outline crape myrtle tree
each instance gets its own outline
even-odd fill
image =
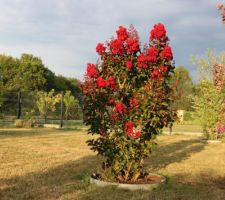
[[[150,156],[156,135],[160,133],[163,127],[167,126],[174,120],[175,112],[171,111],[170,106],[173,100],[173,88],[170,83],[170,80],[174,70],[172,62],[173,56],[166,30],[163,24],[157,23],[150,32],[149,42],[141,50],[138,34],[134,27],[130,26],[128,30],[121,25],[116,32],[117,36],[104,44],[98,43],[95,51],[99,54],[100,58],[97,64],[88,63],[84,81],[81,86],[84,96],[84,105],[85,123],[90,126],[88,133],[100,135],[87,141],[94,151],[106,158],[102,165],[103,173],[102,178],[109,178],[122,182],[134,182],[143,177],[144,171],[144,159]]]

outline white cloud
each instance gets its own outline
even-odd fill
[[[149,29],[157,22],[163,22],[167,27],[177,64],[182,64],[190,68],[194,74],[194,68],[189,66],[189,55],[203,52],[207,47],[211,47],[220,50],[224,49],[224,45],[221,41],[225,41],[224,27],[220,21],[221,20],[217,9],[217,2],[208,0],[201,0],[197,1],[191,0],[187,1],[181,0],[122,0],[116,0],[112,1],[106,0],[27,0],[0,0],[0,53],[5,53],[17,56],[24,52],[32,53],[42,58],[44,63],[53,71],[59,74],[81,78],[86,66],[86,62],[94,62],[98,59],[95,50],[95,46],[98,41],[104,42],[112,36],[119,25],[129,26],[132,22],[140,34],[142,43],[148,40]]]

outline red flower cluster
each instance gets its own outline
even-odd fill
[[[96,47],[96,52],[100,55],[105,52],[106,48],[102,43],[98,43]]]
[[[133,96],[130,100],[129,98],[129,104],[131,108],[136,107],[138,104],[139,106],[140,101],[135,97],[137,96]]]
[[[160,57],[163,59],[165,59],[169,61],[173,59],[173,56],[172,51],[170,46],[166,46],[162,51],[160,54]]]
[[[107,86],[110,87],[114,90],[117,88],[117,85],[113,77],[109,77],[106,81]]]
[[[100,88],[104,88],[109,87],[114,90],[117,88],[117,85],[113,77],[110,77],[107,79],[106,80],[101,77],[98,77],[97,79],[97,83],[96,81],[98,87]]]
[[[131,68],[132,70],[133,65],[132,61],[126,61],[126,68],[130,70]]]
[[[90,77],[91,78],[96,77],[98,73],[96,66],[94,64],[88,63],[87,66],[86,75]]]
[[[151,75],[152,78],[158,78],[159,79],[163,77],[159,70],[160,69],[154,69]]]
[[[138,61],[137,65],[139,68],[146,69],[148,66],[148,60],[147,56],[145,56],[142,52],[138,57]]]
[[[107,87],[107,83],[106,80],[101,77],[98,77],[97,80],[97,86],[100,88],[106,88]]]
[[[139,44],[137,39],[135,38],[131,39],[128,39],[126,42],[127,52],[130,53],[137,52],[139,49]]]
[[[150,63],[151,62],[156,63],[157,62],[158,50],[156,48],[152,47],[150,47],[147,51],[147,56],[148,54],[147,59]]]
[[[116,32],[117,34],[117,38],[122,41],[125,41],[128,37],[127,29],[124,27],[123,26],[119,26],[119,28]]]
[[[130,137],[134,139],[136,138],[140,138],[141,134],[141,131],[138,131],[134,132],[134,126],[133,122],[129,121],[125,123],[125,130]]]
[[[118,114],[122,114],[126,112],[127,110],[127,109],[126,105],[121,102],[120,102],[116,103],[116,104],[114,108],[115,112],[120,113]]]
[[[169,72],[168,71],[168,67],[164,66],[160,66],[159,68],[160,72],[165,73]]]
[[[153,26],[155,27],[151,30],[150,35],[150,39],[160,39],[166,37],[166,30],[163,24],[159,23]]]
[[[123,44],[122,40],[118,39],[116,39],[112,40],[109,44],[109,46],[113,54],[119,54],[119,55],[123,54],[124,50],[123,48]]]
[[[109,105],[113,105],[115,102],[113,98],[109,98],[108,103]]]

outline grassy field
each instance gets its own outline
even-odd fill
[[[146,161],[146,167],[152,171],[165,175],[167,178],[167,183],[151,192],[147,192],[139,191],[133,192],[117,189],[113,187],[99,188],[89,184],[89,175],[97,170],[102,159],[91,152],[85,142],[89,136],[87,136],[85,130],[78,130],[30,129],[2,129],[0,132],[0,200],[28,200],[32,199],[45,200],[67,199],[98,200],[163,200],[225,200],[225,143],[217,144],[205,144],[199,143],[199,138],[195,136],[174,135],[174,136],[163,135],[157,138],[158,145],[155,150],[150,159]]]

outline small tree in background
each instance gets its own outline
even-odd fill
[[[192,107],[192,100],[189,96],[193,96],[194,86],[192,80],[192,79],[189,74],[189,71],[183,66],[177,66],[175,70],[174,71],[174,75],[171,80],[172,84],[177,84],[176,90],[177,94],[177,98],[174,102],[173,104],[173,108],[176,110],[181,110],[190,111]]]
[[[117,37],[112,39],[105,44],[99,43],[96,48],[97,53],[99,54],[101,59],[96,65],[89,63],[82,87],[84,97],[84,113],[86,117],[85,123],[90,126],[89,133],[99,135],[99,137],[89,140],[88,143],[94,151],[106,158],[105,162],[101,165],[104,172],[102,175],[105,179],[109,178],[107,174],[112,178],[124,182],[134,182],[144,175],[144,159],[150,156],[156,135],[160,133],[163,127],[169,125],[173,120],[175,114],[171,111],[170,106],[173,100],[173,89],[170,83],[171,76],[174,69],[172,62],[173,56],[164,25],[159,23],[154,26],[150,33],[150,41],[141,51],[137,31],[132,27],[128,30],[122,26],[116,31]]]
[[[206,80],[202,80],[197,89],[198,89],[198,95],[194,97],[194,109],[196,110],[196,114],[201,123],[203,130],[204,133],[207,139],[218,139],[218,129],[217,125],[220,120],[221,120],[220,115],[222,109],[223,111],[224,104],[225,94],[216,88],[212,81]]]
[[[66,91],[65,95],[64,96],[63,100],[65,107],[65,116],[67,121],[69,117],[70,118],[72,118],[73,120],[74,116],[73,115],[77,113],[75,112],[74,114],[75,109],[78,112],[79,101],[72,95],[71,96],[71,91]]]
[[[225,52],[221,52],[218,56],[211,50],[209,48],[206,52],[206,58],[201,58],[193,56],[191,61],[198,66],[201,77],[200,85],[199,83],[198,88],[198,95],[194,97],[194,107],[198,116],[200,120],[205,134],[208,139],[218,139],[219,135],[218,134],[225,126],[225,113],[224,115],[225,107]]]
[[[55,92],[53,88],[50,92],[38,91],[36,97],[36,103],[41,116],[44,116],[45,122],[46,124],[47,119],[48,111],[52,111],[52,112],[56,110],[56,104],[60,102],[61,96],[61,94],[56,94],[55,96]]]

